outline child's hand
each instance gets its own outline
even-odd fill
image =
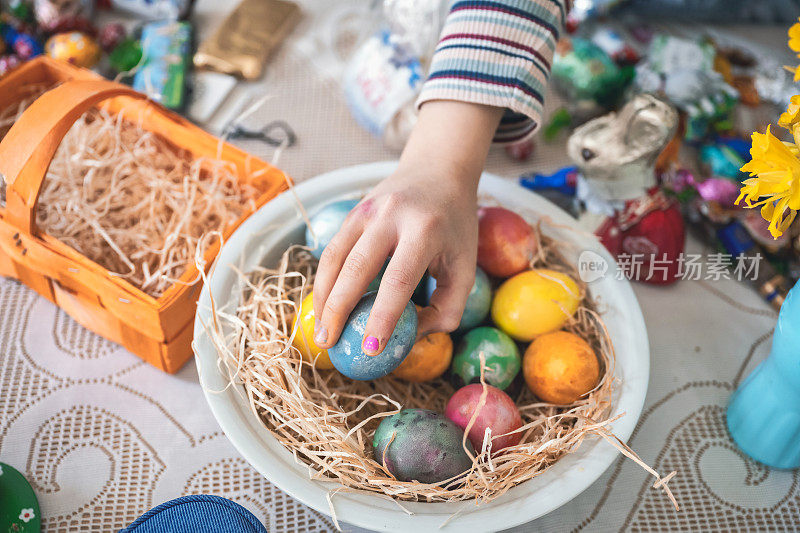
[[[316,321],[315,343],[323,349],[335,344],[350,313],[387,260],[391,256],[366,327],[363,348],[367,354],[376,355],[382,351],[402,312],[426,270],[438,281],[429,306],[420,312],[419,335],[435,331],[451,331],[458,326],[468,294],[474,281],[477,245],[477,185],[491,140],[502,113],[501,108],[451,101],[433,101],[424,105],[396,172],[373,189],[349,215],[340,231],[326,247],[321,257],[314,286],[314,306]]]

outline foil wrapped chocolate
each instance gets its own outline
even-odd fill
[[[620,203],[640,196],[656,184],[654,165],[659,154],[673,136],[678,125],[678,114],[670,104],[650,94],[639,94],[626,103],[618,113],[610,113],[592,120],[577,128],[570,137],[567,144],[567,153],[580,171],[581,176],[578,181],[578,197],[586,202],[588,208],[607,215]]]
[[[19,57],[13,54],[8,54],[0,56],[0,76],[4,75],[8,72],[12,70],[21,64],[21,61]]]
[[[551,76],[554,84],[566,97],[569,103],[571,113],[579,117],[588,118],[616,106],[635,73],[631,66],[618,66],[612,58],[598,45],[588,40],[580,38],[575,38],[560,42],[552,67]]]
[[[708,71],[713,69],[716,52],[712,44],[706,41],[682,38],[664,34],[659,34],[654,37],[650,44],[648,55],[648,59],[653,69],[658,72],[665,73],[683,70],[699,70]]]
[[[33,0],[33,11],[36,21],[42,29],[48,32],[59,32],[71,30],[80,30],[85,31],[93,13],[93,2],[89,0]]]
[[[783,63],[777,61],[773,58],[759,58],[759,62],[757,66],[754,81],[755,88],[760,98],[775,105],[782,107],[788,102],[793,95],[797,94],[797,89],[791,73],[782,67]]]
[[[628,0],[575,0],[572,4],[572,9],[570,9],[567,18],[567,29],[573,31],[582,23],[588,20],[606,15],[617,6],[626,2]]]
[[[225,20],[211,37],[201,43],[194,57],[194,66],[253,80],[261,76],[265,62],[273,51],[297,23],[300,17],[299,7],[295,3],[283,0],[243,0]]]
[[[101,50],[97,43],[89,36],[81,32],[65,32],[53,35],[45,44],[45,50],[48,56],[54,59],[71,63],[77,66],[85,68],[91,68],[99,61],[101,54]]]
[[[659,285],[672,283],[679,278],[679,257],[684,248],[685,230],[679,209],[656,185],[655,163],[660,153],[674,135],[678,120],[677,112],[671,105],[649,94],[640,94],[624,105],[621,110],[592,120],[576,129],[567,142],[567,152],[578,168],[577,196],[588,211],[578,219],[582,226],[596,233],[603,244],[617,258],[635,259],[640,267],[636,271],[625,273],[632,279]]]
[[[125,27],[120,23],[109,23],[102,27],[98,33],[97,42],[106,52],[110,52],[115,48],[126,38],[127,34]]]
[[[710,201],[717,202],[721,207],[729,209],[734,209],[734,203],[740,193],[739,189],[740,185],[732,180],[722,177],[711,177],[693,185],[700,196],[704,201]]]
[[[0,40],[8,47],[10,52],[14,52],[19,59],[26,60],[43,53],[42,45],[30,34],[19,31],[12,25],[0,22]]]
[[[639,91],[662,94],[670,102],[686,114],[685,138],[690,141],[700,140],[716,130],[729,130],[733,120],[733,112],[739,100],[739,92],[726,82],[723,75],[714,70],[716,51],[710,43],[704,41],[685,39],[658,34],[653,40],[650,46],[647,61],[637,64],[635,86]]]
[[[740,169],[745,163],[745,159],[742,157],[731,148],[723,144],[708,144],[701,147],[699,153],[700,159],[702,166],[707,168],[711,172],[705,172],[708,174],[714,174],[737,180],[742,180],[747,178],[747,174],[740,171]]]

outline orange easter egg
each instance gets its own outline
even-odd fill
[[[293,342],[293,346],[299,350],[304,360],[310,363],[316,362],[315,367],[319,370],[325,370],[334,368],[331,362],[327,351],[318,347],[313,341],[315,320],[313,306],[313,293],[309,293],[303,300],[300,308],[295,317],[295,323],[297,330]]]
[[[530,390],[540,399],[546,402],[560,405],[571,404],[590,391],[598,384],[600,376],[600,368],[597,356],[587,342],[575,334],[563,331],[557,331],[539,336],[526,350],[523,361],[523,375]]]
[[[410,352],[401,365],[392,372],[393,376],[412,382],[425,382],[441,376],[450,365],[453,351],[453,344],[449,334],[441,332],[430,334],[422,338],[414,344]]]

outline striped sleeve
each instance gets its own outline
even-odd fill
[[[439,42],[432,59],[428,76],[417,102],[418,107],[430,100],[456,100],[506,108],[506,112],[495,135],[494,141],[506,143],[519,141],[533,134],[541,120],[544,96],[556,43],[566,19],[566,0],[453,0]]]

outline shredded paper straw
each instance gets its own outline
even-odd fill
[[[183,275],[194,256],[199,239],[206,233],[222,231],[256,205],[257,189],[239,182],[236,168],[232,163],[210,158],[197,158],[158,135],[143,129],[142,125],[111,114],[101,107],[86,112],[71,128],[61,143],[49,167],[38,202],[36,223],[40,230],[68,245],[117,276],[124,278],[153,297],[159,297]],[[26,107],[48,87],[32,87],[30,96],[0,112],[0,139]]]
[[[286,251],[275,268],[261,268],[238,275],[244,288],[239,301],[225,309],[215,308],[213,324],[206,324],[206,330],[219,355],[218,365],[234,389],[246,398],[255,416],[302,463],[308,466],[313,479],[337,482],[349,489],[378,493],[398,501],[445,502],[472,500],[477,504],[495,499],[513,487],[542,474],[562,457],[578,448],[586,438],[602,437],[656,478],[656,484],[675,502],[666,482],[675,474],[662,477],[643,462],[630,448],[614,436],[609,426],[619,417],[611,417],[612,395],[617,384],[613,379],[614,350],[601,316],[581,281],[581,306],[565,328],[587,340],[600,359],[603,375],[597,387],[574,404],[561,407],[541,402],[526,388],[514,399],[523,417],[522,440],[518,445],[493,453],[490,441],[477,451],[471,469],[463,476],[437,484],[399,481],[372,457],[372,436],[381,419],[397,412],[401,407],[432,409],[441,413],[454,390],[446,380],[438,379],[424,383],[411,383],[390,376],[369,382],[353,381],[334,371],[318,371],[302,359],[291,339],[300,333],[293,328],[293,317],[312,284],[317,262],[304,247],[296,245]],[[540,251],[531,266],[566,272],[579,281],[575,268],[558,252],[564,245],[539,233]]]

